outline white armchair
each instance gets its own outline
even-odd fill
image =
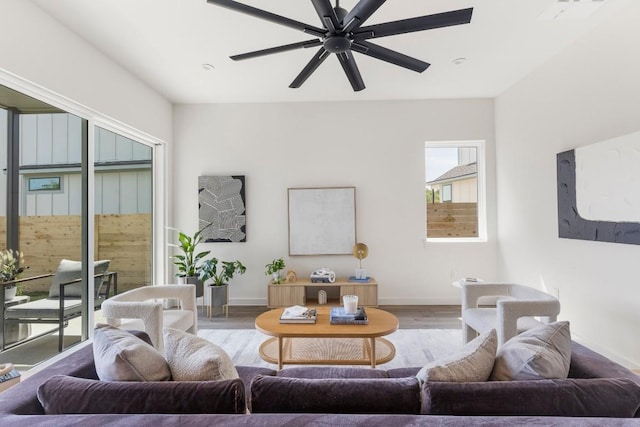
[[[471,341],[478,333],[482,333],[494,328],[497,330],[499,346],[517,334],[542,324],[556,321],[558,315],[560,311],[560,303],[555,297],[537,289],[517,284],[499,283],[463,283],[461,284],[462,292],[462,316],[463,338],[464,343]],[[497,296],[496,307],[478,307],[478,299],[487,296]],[[538,316],[540,320],[533,318]]]
[[[105,318],[106,323],[124,329],[142,330],[148,334],[154,346],[161,351],[163,350],[163,327],[169,327],[195,334],[197,333],[197,317],[196,294],[195,285],[156,285],[152,286],[146,286],[130,290],[115,296],[103,302],[102,307],[102,313]],[[163,310],[163,299],[176,299],[180,301],[179,309]]]

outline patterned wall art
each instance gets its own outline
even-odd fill
[[[245,178],[244,174],[235,176],[199,176],[198,181],[199,203],[199,229],[209,223],[213,224],[201,233],[205,242],[246,242],[246,231]]]
[[[628,221],[596,220],[585,218],[578,209],[576,175],[576,157],[575,150],[571,150],[557,154],[557,186],[558,208],[558,229],[560,238],[576,239],[605,242],[631,244],[640,244],[640,223]],[[609,199],[608,203],[613,202]]]

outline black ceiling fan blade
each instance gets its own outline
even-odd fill
[[[360,0],[347,14],[344,18],[342,24],[345,32],[352,32],[357,29],[381,6],[387,1],[385,0]]]
[[[318,39],[309,40],[275,47],[245,53],[231,56],[230,58],[235,61],[253,58],[293,50],[318,46],[322,45],[322,41]]]
[[[471,20],[473,8],[452,11],[412,18],[362,27],[354,32],[353,40],[361,40],[388,36],[451,26],[465,24],[469,23]]]
[[[322,63],[330,54],[329,52],[322,47],[318,51],[288,87],[293,88],[299,88],[309,77]]]
[[[313,26],[266,11],[231,0],[207,0],[207,3],[227,8],[238,12],[256,17],[265,20],[281,25],[308,33],[319,37],[323,37],[326,31],[324,29]]]
[[[332,6],[330,0],[311,0],[314,7],[321,20],[326,28],[335,33],[340,27],[340,23]]]
[[[420,60],[366,41],[359,41],[352,44],[351,49],[355,51],[372,57],[378,59],[421,73],[428,68],[430,64]]]
[[[359,91],[365,89],[365,86],[360,73],[354,57],[351,51],[347,51],[336,54],[349,81],[354,91]]]

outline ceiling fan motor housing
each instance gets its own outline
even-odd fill
[[[323,45],[326,50],[333,53],[341,53],[350,50],[351,46],[351,40],[347,37],[343,35],[330,35],[324,39]]]

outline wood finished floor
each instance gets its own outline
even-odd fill
[[[378,308],[391,312],[398,317],[400,329],[461,329],[460,312],[460,306],[456,305],[436,306],[432,305],[426,306],[404,306],[379,306]],[[220,312],[215,313],[211,319],[200,309],[198,323],[198,329],[253,329],[256,316],[270,309],[264,306],[230,306],[228,319]]]

